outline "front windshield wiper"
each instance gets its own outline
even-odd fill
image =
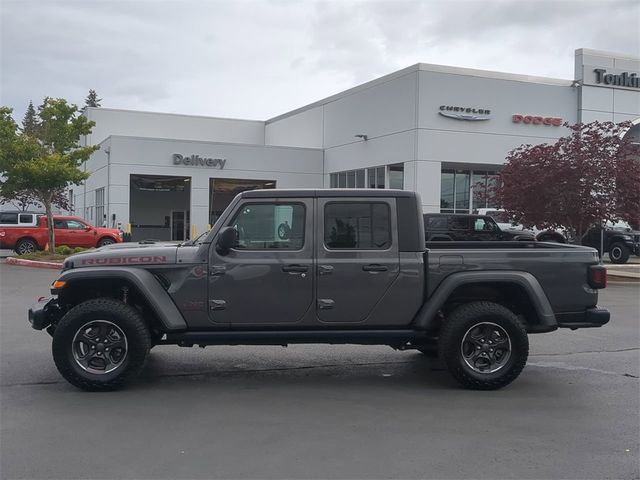
[[[199,242],[199,241],[202,237],[207,235],[209,232],[210,231],[206,231],[202,233],[197,237],[195,239],[180,243],[178,246],[190,246],[194,245]]]

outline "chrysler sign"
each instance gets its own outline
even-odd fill
[[[202,157],[198,155],[183,155],[175,153],[173,155],[173,164],[176,165],[197,166],[208,167],[223,169],[226,163],[226,159]]]
[[[439,114],[443,116],[459,120],[476,121],[481,121],[491,119],[491,111],[487,109],[481,108],[443,105],[439,107]]]

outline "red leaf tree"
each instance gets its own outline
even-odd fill
[[[569,135],[558,139],[555,144],[523,145],[509,152],[506,165],[500,173],[500,180],[490,193],[504,209],[527,226],[535,226],[541,229],[565,228],[572,239],[579,243],[589,228],[607,221],[624,220],[636,227],[640,219],[640,148],[626,133],[632,125],[628,123],[596,122],[585,124],[563,125],[571,130]]]

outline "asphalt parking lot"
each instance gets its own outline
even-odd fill
[[[531,337],[531,356],[522,376],[507,388],[494,392],[474,392],[460,389],[437,362],[413,352],[396,352],[386,347],[338,346],[248,347],[209,347],[205,350],[163,346],[154,349],[142,378],[126,390],[109,393],[84,393],[61,379],[52,362],[49,335],[29,329],[25,309],[38,295],[45,295],[57,272],[0,264],[0,371],[1,375],[0,458],[1,478],[573,478],[639,478],[640,283],[613,283],[602,293],[600,304],[612,310],[612,322],[601,329],[556,332]]]

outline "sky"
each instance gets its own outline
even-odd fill
[[[82,105],[89,89],[96,89],[104,107],[265,120],[418,62],[568,79],[573,79],[574,49],[589,48],[640,56],[640,0],[524,0],[370,1],[238,0],[232,1],[174,0],[0,0],[0,105],[14,108],[14,117],[20,121],[30,99],[37,106],[45,96],[64,98]]]

